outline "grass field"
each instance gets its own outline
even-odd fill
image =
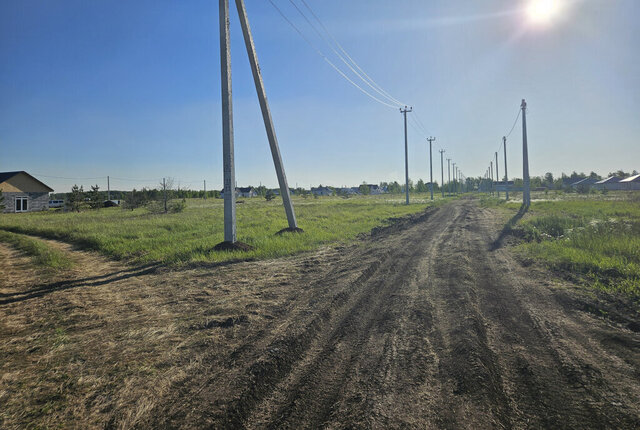
[[[640,195],[636,193],[614,193],[591,195],[554,194],[552,195],[535,195],[539,200],[533,199],[529,212],[513,227],[513,232],[522,237],[526,242],[517,248],[523,257],[541,261],[553,268],[573,277],[578,277],[590,285],[598,289],[611,292],[621,292],[636,297],[640,297]],[[502,203],[494,199],[483,199],[483,206],[502,206],[514,215],[520,207],[518,203]]]
[[[223,239],[223,201],[218,199],[189,200],[183,213],[153,215],[143,208],[132,211],[113,208],[78,213],[46,212],[22,214],[4,214],[0,216],[0,231],[44,237],[75,244],[83,248],[96,250],[112,258],[128,260],[134,263],[160,262],[164,263],[217,262],[237,259],[272,258],[309,250],[323,244],[348,241],[376,226],[387,224],[391,218],[404,216],[424,210],[428,204],[437,204],[443,200],[427,203],[426,195],[415,195],[410,206],[405,206],[403,196],[359,196],[346,199],[337,197],[309,198],[293,198],[299,226],[305,231],[302,235],[289,233],[279,236],[274,233],[288,226],[280,198],[269,202],[261,198],[241,200],[237,207],[238,240],[253,246],[254,250],[247,252],[216,252],[211,249]]]

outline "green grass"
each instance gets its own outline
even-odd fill
[[[63,253],[49,246],[45,243],[39,240],[27,236],[6,231],[0,230],[0,242],[6,243],[31,257],[36,264],[49,269],[58,270],[66,269],[72,267],[72,261]]]
[[[596,195],[586,199],[582,196],[567,195],[563,198],[549,201],[533,201],[529,211],[513,229],[519,232],[526,242],[518,247],[518,251],[525,257],[541,261],[553,268],[573,277],[581,278],[588,284],[600,290],[625,293],[635,297],[640,297],[640,206],[637,194],[621,193],[609,193],[605,195]],[[512,203],[502,205],[514,213],[519,205]]]
[[[76,213],[47,212],[23,214],[9,214],[0,216],[0,229],[17,233],[25,233],[60,240],[98,251],[113,258],[130,260],[135,263],[160,262],[164,263],[215,262],[237,259],[272,258],[310,250],[323,244],[349,241],[379,225],[387,224],[389,218],[405,216],[423,210],[427,205],[424,195],[414,196],[410,206],[403,205],[403,196],[384,196],[353,197],[348,199],[327,197],[315,199],[293,198],[299,226],[305,230],[304,234],[285,234],[277,237],[275,233],[288,226],[280,198],[269,202],[261,198],[247,199],[237,206],[237,222],[238,240],[252,245],[254,249],[248,252],[215,252],[211,249],[223,239],[223,203],[220,199],[190,200],[182,213],[153,215],[144,209],[130,211],[114,208]]]

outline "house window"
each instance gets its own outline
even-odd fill
[[[15,200],[15,212],[27,212],[28,210],[28,198],[24,197],[16,197]]]

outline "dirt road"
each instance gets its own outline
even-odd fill
[[[505,249],[489,251],[499,228],[491,212],[477,207],[473,201],[460,201],[430,212],[409,223],[380,231],[370,242],[347,253],[320,274],[311,271],[298,287],[306,292],[292,311],[278,322],[276,337],[256,335],[234,351],[226,364],[212,358],[210,370],[205,367],[155,410],[155,424],[263,428],[344,427],[483,428],[630,428],[640,426],[640,335],[613,327],[585,313],[565,308],[543,277],[516,264]]]
[[[73,410],[58,412],[72,423],[98,427],[185,428],[630,428],[640,428],[640,334],[582,310],[577,292],[541,269],[526,268],[514,261],[508,249],[492,247],[501,227],[494,213],[471,200],[460,200],[375,232],[358,245],[272,263],[244,263],[235,267],[141,275],[135,280],[155,302],[155,306],[140,307],[140,321],[129,319],[128,334],[155,312],[165,314],[179,305],[166,298],[179,286],[187,291],[216,292],[206,299],[196,293],[183,295],[175,317],[155,321],[155,330],[174,326],[182,339],[145,346],[169,355],[156,373],[123,380],[128,390],[113,384],[104,389],[114,400],[106,406],[86,394]],[[166,289],[148,290],[161,279]],[[106,351],[98,340],[88,348]],[[240,305],[231,303],[240,293],[244,295]],[[222,315],[226,318],[202,319],[202,315]],[[185,320],[184,311],[196,316]],[[113,323],[112,331],[125,330]]]

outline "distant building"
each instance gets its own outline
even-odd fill
[[[620,180],[620,185],[622,185],[622,189],[625,190],[640,190],[640,174],[638,175],[632,176],[628,178]]]
[[[53,189],[24,171],[15,171],[13,172],[0,172],[0,189],[3,195],[5,208],[2,212],[13,212],[17,213],[39,211],[48,209],[49,205],[49,193],[54,191]]]
[[[252,187],[236,187],[235,191],[236,195],[236,199],[238,197],[242,197],[249,198],[258,196],[258,194],[256,190]],[[220,198],[224,198],[224,188],[220,193]]]
[[[370,184],[365,184],[369,189],[369,194],[374,195],[378,195],[383,193],[384,192],[382,188],[378,185]]]
[[[588,189],[592,187],[595,183],[599,181],[600,180],[596,178],[586,177],[588,178],[581,179],[571,184],[571,187],[575,189],[582,188]]]
[[[315,187],[317,188],[312,187],[311,189],[311,193],[318,196],[332,196],[334,193],[332,189],[328,187]]]
[[[601,190],[619,190],[623,189],[624,185],[619,182],[623,179],[615,176],[611,176],[611,177],[601,180],[593,184],[593,188]]]
[[[493,183],[496,191],[500,192],[504,192],[507,190],[507,186],[509,191],[520,191],[522,190],[521,186],[518,190],[516,190],[514,185],[514,181],[498,181]]]
[[[239,197],[243,197],[248,198],[257,197],[258,195],[257,191],[252,187],[240,187],[236,189]]]
[[[343,195],[355,195],[359,194],[359,189],[356,187],[344,187],[336,190],[337,193]]]

